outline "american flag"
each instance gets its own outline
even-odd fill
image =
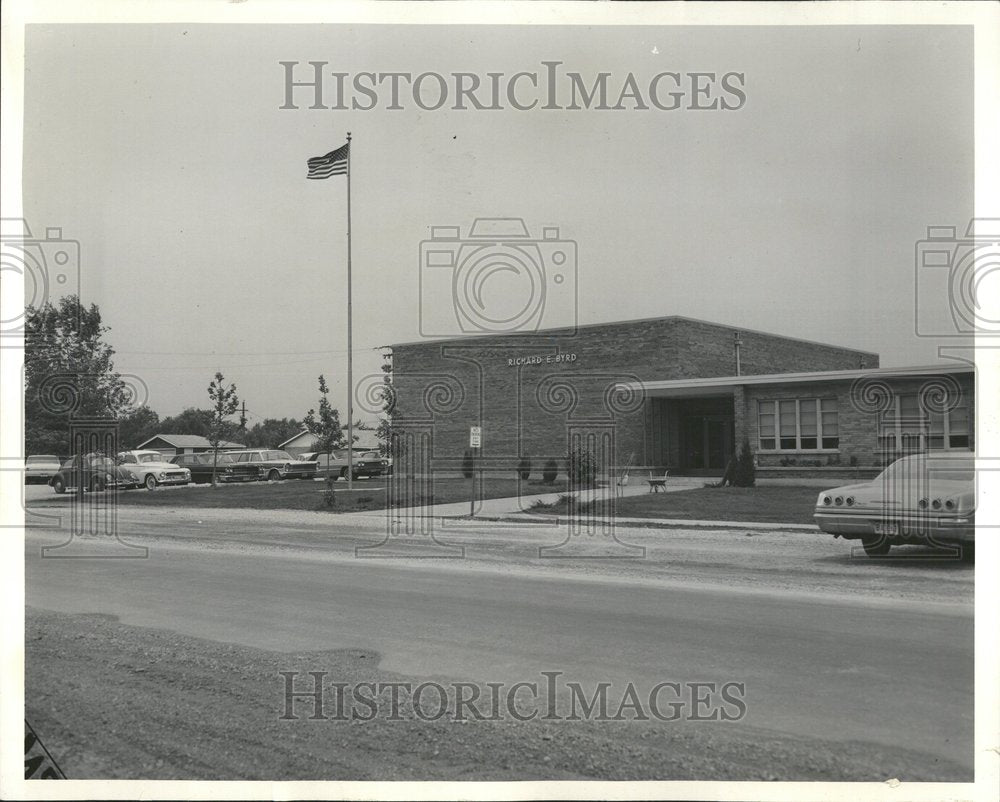
[[[347,173],[349,150],[349,142],[324,156],[307,159],[308,173],[307,179],[325,179],[334,175],[342,175]]]

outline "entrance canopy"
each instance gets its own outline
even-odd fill
[[[749,375],[674,380],[660,380],[636,382],[622,382],[618,386],[631,392],[639,392],[650,398],[733,397],[737,388],[751,386],[775,384],[851,381],[863,378],[919,378],[925,376],[974,372],[974,366],[961,364],[953,365],[943,364],[935,366],[866,369]]]

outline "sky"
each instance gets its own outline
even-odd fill
[[[951,27],[604,27],[600,26],[95,25],[29,25],[26,36],[24,210],[36,238],[55,225],[81,244],[80,295],[101,308],[118,371],[138,376],[149,389],[148,404],[163,416],[208,403],[206,388],[217,369],[236,384],[254,422],[264,417],[301,417],[317,400],[317,376],[324,373],[342,410],[346,399],[346,179],[306,180],[306,159],[334,150],[352,131],[352,211],[355,380],[379,371],[381,345],[418,340],[454,305],[445,285],[430,280],[420,254],[433,226],[460,226],[463,238],[475,218],[520,217],[534,237],[549,227],[576,246],[576,271],[545,300],[542,325],[582,324],[677,314],[881,353],[883,366],[932,364],[942,340],[915,336],[918,311],[924,330],[948,329],[947,297],[939,275],[916,269],[913,250],[930,225],[965,229],[973,208],[972,49],[969,28]],[[299,80],[310,76],[311,59],[333,72],[541,73],[546,60],[592,79],[604,71],[615,88],[632,72],[642,84],[659,72],[741,72],[747,101],[737,110],[421,109],[409,99],[401,110],[310,109],[311,92],[297,90],[298,109],[285,109],[284,61],[300,62]]]

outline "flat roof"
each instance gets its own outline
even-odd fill
[[[946,374],[973,374],[976,368],[971,365],[943,365],[857,369],[793,373],[761,374],[691,379],[632,382],[621,382],[617,386],[633,391],[638,390],[650,396],[671,397],[718,395],[731,395],[737,387],[776,384],[824,382],[854,380],[868,377],[879,378],[915,378]]]
[[[674,320],[690,322],[738,332],[743,332],[853,352],[860,354],[879,356],[878,352],[861,350],[862,349],[754,329],[748,327],[705,320],[682,315],[667,315],[663,316],[580,324],[573,326],[561,326],[528,331],[490,332],[446,338],[416,340],[382,346],[375,346],[375,350],[383,348],[399,348],[409,346],[467,342],[497,337],[528,338],[572,330],[582,330],[602,327],[667,321]]]

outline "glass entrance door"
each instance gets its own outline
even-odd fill
[[[733,453],[733,435],[734,423],[733,418],[726,416],[696,416],[685,416],[682,421],[682,445],[684,460],[684,467],[694,470],[724,470]]]

